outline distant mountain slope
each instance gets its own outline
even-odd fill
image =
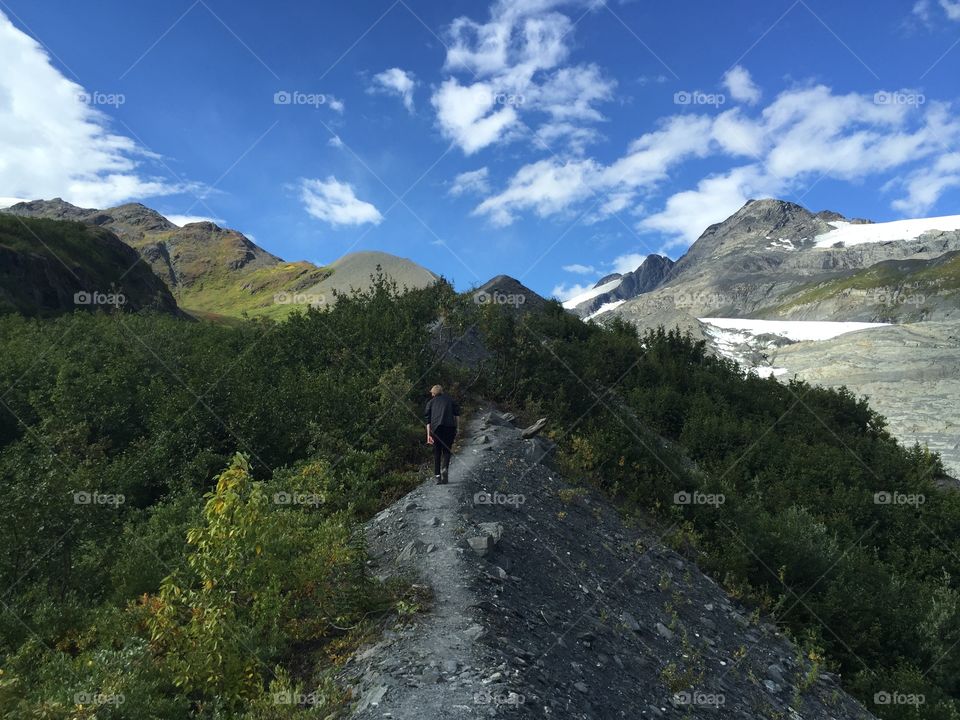
[[[867,270],[881,263],[893,263],[885,267],[882,287],[898,288],[912,283],[909,273],[922,270],[917,261],[930,261],[932,276],[927,278],[934,302],[915,314],[928,319],[946,319],[958,296],[950,281],[938,284],[935,259],[960,250],[960,230],[954,229],[959,223],[950,218],[932,218],[908,223],[871,225],[869,234],[856,228],[870,224],[862,220],[848,221],[835,212],[814,213],[794,203],[767,199],[750,202],[725,221],[709,227],[676,263],[663,284],[624,303],[615,312],[639,324],[668,311],[684,311],[692,317],[802,317],[806,319],[855,319],[880,321],[898,318],[904,308],[891,307],[884,293],[840,293],[844,280],[860,274],[853,284],[866,284],[871,274]],[[905,235],[901,240],[888,239],[899,227]],[[823,296],[804,294],[824,285]],[[843,242],[838,229],[854,242]],[[826,244],[824,237],[838,239]],[[909,261],[904,266],[894,262]]]
[[[335,302],[335,293],[347,294],[355,289],[363,290],[370,285],[370,276],[378,271],[397,284],[398,289],[416,289],[431,285],[439,280],[439,276],[411,260],[380,251],[359,251],[346,254],[326,267],[327,275],[320,281],[304,289],[303,293],[309,296],[314,296],[313,301],[322,305]]]
[[[653,254],[646,257],[642,263],[633,271],[623,274],[616,273],[605,277],[598,281],[592,290],[564,303],[566,307],[582,317],[594,316],[613,308],[614,304],[631,299],[641,294],[649,292],[661,285],[669,277],[674,264],[673,260],[661,255]]]
[[[131,248],[119,240],[113,232],[76,222],[29,218],[18,218],[0,214],[0,312],[18,312],[25,315],[48,316],[76,310],[131,311],[150,309],[173,314],[181,314],[170,291]]]
[[[171,291],[183,309],[200,317],[259,315],[283,317],[297,307],[333,302],[333,292],[367,287],[378,266],[401,287],[418,288],[436,281],[437,276],[413,262],[387,253],[371,252],[351,253],[325,268],[304,261],[287,262],[260,247],[238,231],[222,228],[212,222],[198,222],[179,227],[154,210],[136,202],[102,210],[79,208],[58,198],[20,203],[2,211],[21,216],[73,220],[111,230],[140,253]]]

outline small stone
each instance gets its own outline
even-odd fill
[[[763,682],[768,691],[772,693],[780,693],[781,689],[780,685],[768,679]]]
[[[574,688],[580,692],[584,694],[588,693],[588,688],[586,684],[578,681],[579,682],[574,683]]]
[[[408,512],[411,511],[415,510],[419,507],[417,503],[414,501],[410,501],[412,502],[408,502],[404,507],[404,510]]]
[[[488,535],[481,536],[476,536],[468,538],[468,542],[471,548],[477,556],[484,557],[488,555],[493,548],[494,542],[492,538]]]
[[[671,641],[674,637],[674,632],[667,627],[663,623],[658,622],[655,627],[658,633],[664,638]]]
[[[478,525],[482,533],[484,533],[492,539],[494,545],[498,544],[503,536],[504,530],[502,524],[497,522],[485,522]]]
[[[641,626],[632,614],[626,611],[623,611],[620,616],[621,622],[625,625],[627,629],[633,632],[638,632],[641,630]]]
[[[436,527],[440,525],[441,523],[439,517],[435,516],[433,517],[432,517],[429,523],[431,526]]]

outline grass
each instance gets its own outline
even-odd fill
[[[827,282],[813,282],[802,286],[786,301],[766,311],[774,314],[806,305],[814,304],[838,297],[846,292],[878,290],[890,288],[907,288],[915,294],[929,294],[960,289],[960,251],[955,251],[931,260],[893,260],[880,262],[870,267]]]

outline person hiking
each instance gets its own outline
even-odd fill
[[[437,484],[447,484],[452,447],[458,429],[460,409],[457,403],[448,395],[443,392],[443,388],[439,385],[434,385],[431,389],[431,399],[426,403],[424,417],[426,423],[427,443],[433,445],[434,465],[434,473]]]

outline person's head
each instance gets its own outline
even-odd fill
[[[443,393],[443,387],[438,384],[432,387],[430,391],[431,395],[435,397]]]

